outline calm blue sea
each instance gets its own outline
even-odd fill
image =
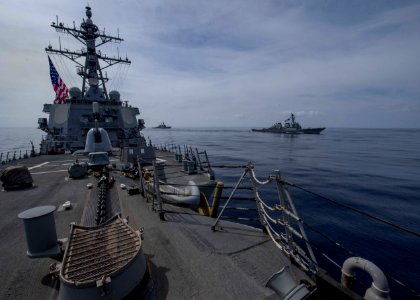
[[[155,145],[171,144],[188,145],[207,150],[212,165],[242,165],[252,162],[259,177],[265,178],[277,168],[286,180],[311,191],[420,233],[420,129],[326,129],[321,135],[287,135],[252,132],[247,128],[175,128],[170,130],[144,129],[143,134],[151,139]],[[420,293],[420,238],[338,206],[320,198],[291,187],[290,192],[300,215],[307,225],[306,231],[321,264],[337,277],[340,272],[338,268],[324,258],[321,252],[341,264],[349,255],[346,250],[375,262],[388,276],[398,279]],[[0,153],[20,149],[30,149],[29,139],[38,147],[43,132],[32,128],[0,128]],[[242,173],[242,169],[215,168],[216,177],[227,185],[235,184]],[[401,289],[393,280],[389,278],[393,299],[415,299],[414,295]],[[273,203],[278,199],[275,191],[265,191],[264,196]],[[243,206],[252,208],[253,203],[248,201]],[[329,239],[340,242],[341,247],[334,244]],[[237,212],[229,212],[230,216],[235,216]]]
[[[181,128],[168,130],[145,129],[144,136],[149,136],[154,144],[186,144],[207,150],[213,165],[242,165],[252,162],[259,177],[265,178],[277,168],[286,180],[324,196],[364,211],[420,233],[420,129],[326,129],[321,135],[287,135],[253,132],[248,128],[203,128],[199,129]],[[350,254],[327,239],[323,235],[338,242],[345,248],[355,254],[371,260],[383,269],[387,274],[400,280],[419,292],[420,288],[420,238],[404,232],[333,204],[295,188],[289,188],[300,216],[307,223],[306,232],[311,242],[317,249],[319,262],[332,273],[339,277],[340,270],[318,253],[321,252],[341,264]],[[216,177],[227,185],[234,185],[242,173],[242,169],[215,169]],[[406,292],[390,278],[393,299],[415,299],[415,295]],[[276,190],[265,194],[273,202],[277,201]],[[252,203],[243,203],[242,206],[256,205]]]

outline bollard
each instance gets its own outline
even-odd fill
[[[57,207],[50,205],[42,206],[32,208],[22,212],[18,216],[18,218],[23,219],[28,250],[27,251],[27,256],[31,258],[50,257],[58,256],[61,252],[61,250],[57,243],[57,237],[54,216],[53,214]]]

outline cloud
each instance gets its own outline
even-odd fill
[[[116,35],[118,29],[125,42],[101,47],[102,52],[131,58],[131,67],[114,67],[107,70],[110,89],[119,88],[124,99],[139,107],[148,127],[164,121],[174,126],[266,126],[295,111],[302,125],[347,127],[374,126],[393,126],[420,127],[420,121],[414,112],[420,109],[420,88],[418,84],[420,73],[420,62],[417,58],[420,48],[418,36],[420,5],[416,2],[393,3],[356,1],[352,4],[333,1],[311,1],[299,3],[292,1],[193,1],[189,0],[167,1],[95,1],[91,2],[94,22],[109,34]],[[1,5],[0,17],[2,24],[0,34],[2,51],[0,83],[1,127],[6,124],[32,126],[41,115],[42,104],[51,101],[53,94],[49,80],[46,56],[43,50],[50,42],[57,48],[59,36],[48,26],[57,13],[64,23],[78,25],[84,15],[84,2],[59,5],[52,1],[37,3],[21,1]],[[81,81],[74,74],[75,66],[71,63],[55,58],[54,63],[69,86]],[[74,48],[78,43],[61,35],[62,47]],[[389,117],[397,107],[402,108],[397,119],[390,124]],[[8,114],[17,116],[6,121]],[[33,109],[21,111],[21,106]],[[17,105],[10,98],[23,104]]]

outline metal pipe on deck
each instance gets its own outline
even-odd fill
[[[350,289],[353,282],[355,276],[356,270],[360,270],[365,271],[370,275],[373,281],[371,286],[368,290],[367,288],[364,298],[368,300],[390,300],[389,292],[390,292],[387,279],[381,269],[371,262],[367,260],[360,257],[351,257],[346,260],[343,265],[342,270],[341,284]]]
[[[199,154],[198,150],[199,149],[195,148],[197,156],[197,162],[200,168],[200,170],[204,171],[202,170],[204,170],[202,164]]]
[[[216,188],[214,194],[212,205],[210,211],[210,217],[215,218],[217,215],[221,195],[223,190],[224,184],[223,182],[217,182]]]
[[[202,215],[214,218],[217,216],[218,206],[219,208],[220,196],[221,195],[223,188],[223,182],[217,182],[214,193],[213,201],[211,207],[210,206],[206,197],[204,193],[200,192],[200,203],[198,209],[197,207],[197,212]]]
[[[204,150],[204,154],[205,156],[208,169],[208,172],[211,173],[212,173],[212,170],[209,159],[208,160],[208,156],[206,150]]]

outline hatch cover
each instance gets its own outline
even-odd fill
[[[70,283],[81,285],[90,284],[107,277],[112,277],[112,275],[122,270],[135,258],[141,247],[141,242],[139,234],[130,227],[126,223],[118,214],[100,226],[92,227],[87,227],[76,225],[72,225],[68,246],[64,255],[62,267],[60,273],[61,278]]]

